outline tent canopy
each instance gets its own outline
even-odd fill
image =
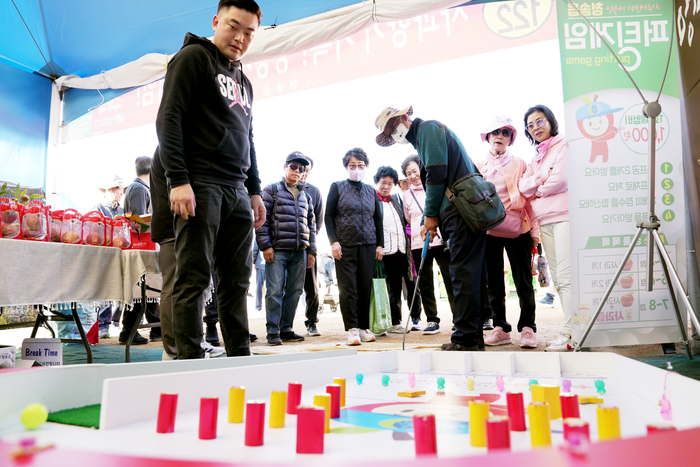
[[[35,72],[48,77],[52,76],[74,75],[86,77],[123,65],[149,53],[172,54],[180,49],[186,31],[206,37],[212,35],[211,23],[215,12],[217,0],[204,1],[200,0],[128,0],[111,1],[77,0],[5,0],[0,3],[0,16],[5,40],[0,41],[0,61],[29,72]],[[258,0],[263,12],[262,29],[274,24],[283,24],[358,3],[358,0]]]

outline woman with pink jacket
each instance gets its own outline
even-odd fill
[[[520,348],[536,348],[535,300],[531,269],[533,245],[539,244],[539,228],[530,204],[520,192],[518,182],[527,169],[527,163],[522,159],[511,154],[508,148],[515,140],[517,132],[510,118],[500,116],[495,118],[481,135],[482,141],[490,143],[490,149],[483,160],[477,166],[485,180],[492,182],[495,186],[506,211],[506,220],[501,224],[487,233],[485,257],[487,272],[489,302],[494,315],[494,329],[490,336],[485,339],[485,344],[492,346],[512,343],[510,333],[512,328],[506,319],[506,293],[503,275],[504,267],[504,248],[510,262],[513,278],[520,301],[520,316],[517,327],[520,337]]]
[[[573,350],[571,338],[571,326],[572,312],[571,307],[570,248],[568,190],[565,136],[558,133],[558,122],[550,109],[542,105],[537,105],[527,110],[524,119],[526,134],[532,145],[537,146],[537,155],[532,159],[519,183],[520,192],[529,200],[539,223],[541,240],[545,250],[552,279],[560,297],[564,315],[564,325],[561,334],[544,350],[549,351],[564,351]]]

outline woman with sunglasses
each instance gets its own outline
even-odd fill
[[[342,161],[348,175],[348,179],[332,183],[329,191],[324,219],[336,267],[336,275],[338,282],[340,306],[345,329],[348,333],[347,345],[357,345],[375,340],[375,336],[369,329],[369,317],[370,297],[375,260],[382,260],[384,242],[382,212],[379,198],[375,189],[370,185],[362,183],[369,161],[365,152],[358,147],[346,153]]]
[[[558,133],[558,122],[550,109],[542,105],[537,105],[527,110],[524,117],[526,135],[532,145],[537,147],[537,154],[531,161],[519,184],[520,191],[530,202],[540,227],[540,237],[546,253],[552,279],[560,297],[564,315],[564,324],[561,334],[544,350],[549,351],[566,351],[573,350],[571,338],[571,317],[570,241],[569,228],[568,189],[565,136]]]
[[[511,154],[508,147],[514,143],[517,132],[511,119],[503,116],[497,116],[481,134],[482,141],[488,142],[490,146],[485,158],[477,166],[484,178],[495,185],[506,212],[506,220],[486,235],[485,261],[487,270],[488,292],[489,302],[494,315],[494,329],[490,336],[484,340],[486,345],[494,346],[512,343],[510,335],[512,328],[506,319],[506,292],[503,275],[504,269],[504,249],[508,256],[515,285],[520,302],[520,316],[517,327],[520,337],[520,348],[536,348],[535,301],[531,270],[532,254],[532,247],[539,242],[539,228],[529,203],[519,191],[518,182],[526,171],[527,163],[522,159]]]

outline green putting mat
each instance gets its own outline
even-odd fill
[[[125,363],[125,346],[121,345],[117,346],[99,345],[93,345],[91,348],[93,356],[93,363]],[[87,358],[85,349],[81,344],[63,345],[63,365],[80,364],[87,364]],[[139,362],[162,361],[163,348],[141,348],[133,346],[130,349],[130,358],[131,362]]]
[[[68,409],[50,413],[48,417],[48,421],[57,423],[94,428],[99,428],[100,410],[102,405],[98,404],[83,407]]]
[[[688,360],[687,355],[670,355],[668,356],[646,356],[628,357],[638,361],[663,369],[667,369],[667,362],[670,362],[674,371],[682,375],[693,379],[700,380],[700,355],[695,355],[693,360]]]

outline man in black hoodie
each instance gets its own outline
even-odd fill
[[[252,271],[251,248],[254,228],[263,224],[265,216],[252,131],[252,85],[243,74],[240,60],[250,47],[262,15],[258,5],[252,0],[221,0],[212,25],[214,32],[213,41],[187,33],[183,47],[169,63],[164,85],[163,96],[156,123],[161,158],[170,189],[169,195],[170,207],[174,214],[175,252],[177,267],[172,294],[174,335],[179,359],[203,358],[205,353],[201,346],[203,297],[202,292],[208,287],[212,264],[219,279],[217,297],[222,334],[228,356],[250,355],[246,295]]]

